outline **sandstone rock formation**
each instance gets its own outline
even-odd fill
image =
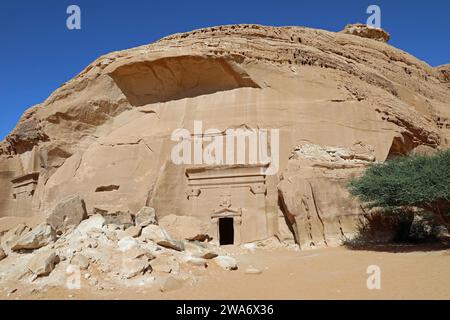
[[[39,253],[31,258],[31,259],[27,265],[28,269],[31,271],[35,278],[48,275],[51,273],[55,266],[59,262],[59,258],[53,250],[47,250]]]
[[[354,228],[354,223],[361,210],[360,205],[355,199],[351,199],[346,189],[349,178],[356,177],[367,164],[375,161],[372,149],[359,143],[349,148],[343,148],[327,147],[306,143],[296,147],[291,156],[287,168],[279,185],[280,203],[285,214],[287,223],[295,235],[296,241],[304,249],[313,248],[318,246],[337,245],[347,238],[351,238]]]
[[[0,248],[0,261],[4,259],[6,256],[6,254],[3,249]]]
[[[30,231],[22,235],[16,240],[14,242],[12,246],[11,245],[11,250],[15,251],[24,250],[29,250],[38,249],[47,245],[54,241],[56,238],[56,234],[54,229],[49,224],[43,223],[38,226]]]
[[[123,261],[122,265],[122,269],[121,273],[125,278],[129,279],[141,274],[145,273],[146,271],[150,266],[149,259],[144,256],[140,258],[130,259],[128,258]]]
[[[169,238],[169,236],[165,230],[159,226],[155,225],[149,225],[142,230],[141,235],[144,239],[152,241],[157,242],[165,240]]]
[[[53,227],[57,232],[63,233],[67,227],[72,226],[76,226],[87,217],[86,209],[84,201],[78,196],[70,196],[57,204],[53,210],[52,210],[47,219],[47,223]]]
[[[159,221],[170,215],[191,217],[198,220],[200,230],[219,243],[245,243],[280,235],[289,228],[297,242],[307,247],[333,243],[352,232],[352,218],[361,213],[342,187],[345,181],[356,174],[364,164],[421,149],[435,150],[448,147],[450,108],[449,65],[434,68],[404,52],[376,39],[387,40],[387,34],[358,26],[341,33],[298,27],[269,27],[257,25],[231,25],[203,29],[170,36],[151,44],[102,56],[57,90],[44,102],[27,110],[15,128],[0,145],[0,216],[32,216],[45,218],[46,213],[69,196],[77,195],[84,199],[87,215],[96,215],[96,221],[84,220],[76,230],[86,238],[105,224],[135,225],[135,214],[144,206],[154,208]],[[217,129],[213,133],[200,135],[207,138],[226,136],[227,129],[240,129],[252,132],[259,129],[280,129],[279,145],[269,143],[270,151],[279,154],[279,171],[274,175],[264,175],[265,164],[245,162],[237,165],[176,165],[170,157],[176,142],[170,139],[175,129],[186,129],[194,133],[194,121],[202,121],[203,129]],[[305,143],[321,154],[317,159],[306,159],[303,155]],[[354,150],[355,145],[370,149],[369,159]],[[20,236],[23,230],[13,230],[7,238]],[[302,144],[295,157],[291,156],[293,150]]]
[[[143,236],[136,238],[127,237],[119,240],[120,233],[124,231],[113,225],[106,225],[99,214],[86,219],[76,228],[72,228],[60,235],[56,241],[35,251],[22,251],[18,253],[13,253],[0,263],[1,284],[6,288],[11,284],[32,294],[45,292],[50,286],[62,289],[67,288],[77,288],[81,280],[83,289],[96,290],[114,290],[118,287],[133,287],[139,290],[143,288],[167,288],[168,278],[173,278],[183,284],[187,283],[194,284],[207,275],[209,270],[216,276],[222,272],[230,272],[238,267],[241,258],[238,256],[246,253],[248,245],[228,247],[221,247],[209,242],[178,240],[185,249],[181,251],[159,245],[155,242]],[[272,241],[266,240],[251,244],[256,248],[274,250],[274,246],[268,245]],[[278,248],[299,249],[295,246],[288,247],[280,244]],[[169,290],[179,289],[178,285]],[[232,249],[232,257],[227,249]],[[79,232],[80,226],[85,232]],[[88,231],[85,226],[92,226]],[[7,289],[2,291],[11,292]]]
[[[18,239],[23,235],[28,233],[31,229],[27,226],[23,224],[19,224],[11,229],[2,236],[0,240],[0,244],[2,249],[7,253],[11,252],[11,247],[13,247]]]
[[[136,213],[135,221],[137,225],[141,227],[145,227],[152,224],[154,225],[158,224],[156,218],[156,213],[154,209],[155,208],[148,207],[144,207]]]
[[[342,32],[346,34],[350,34],[359,36],[361,37],[373,39],[379,41],[388,42],[390,38],[390,35],[385,30],[378,28],[371,27],[364,24],[348,24]]]
[[[237,268],[238,260],[227,256],[227,252],[222,248],[212,243],[193,240],[172,239],[160,226],[152,224],[146,227],[159,228],[166,241],[160,245],[143,234],[136,238],[128,236],[120,238],[124,232],[123,227],[107,223],[101,215],[97,214],[82,221],[78,227],[68,229],[53,241],[36,250],[21,250],[17,252],[11,252],[8,256],[0,249],[0,281],[2,287],[10,284],[33,293],[45,291],[49,286],[62,288],[79,288],[82,282],[83,287],[99,290],[116,290],[116,286],[140,288],[158,286],[163,292],[175,290],[180,287],[171,285],[170,277],[183,284],[187,282],[195,283],[208,271],[207,267],[216,264],[214,258],[219,258],[224,270],[217,268],[214,272],[225,272]],[[10,233],[9,237],[24,233],[25,235],[46,229],[40,226],[30,231],[28,227],[20,226]],[[247,251],[238,247],[233,247],[235,253]]]
[[[202,222],[198,219],[194,217],[186,216],[169,215],[164,217],[159,221],[159,225],[172,237],[176,239],[193,239],[199,235],[206,234],[208,231],[208,225]]]

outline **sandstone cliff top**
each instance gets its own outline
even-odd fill
[[[380,28],[374,28],[364,24],[348,24],[341,32],[345,34],[349,34],[371,39],[378,40],[376,41],[388,42],[390,38],[390,34],[384,30]]]
[[[0,145],[0,154],[7,155],[21,153],[31,149],[34,145],[50,141],[63,141],[61,130],[53,129],[63,122],[69,122],[80,131],[78,138],[96,139],[92,135],[93,129],[136,104],[121,94],[111,91],[110,79],[128,75],[157,62],[195,57],[205,60],[212,59],[231,66],[235,75],[239,74],[245,86],[264,86],[264,80],[260,83],[252,83],[251,77],[241,70],[252,64],[259,64],[272,68],[274,72],[298,74],[297,70],[302,67],[328,69],[332,72],[343,73],[356,80],[383,91],[389,99],[399,99],[398,106],[410,102],[409,94],[403,88],[418,94],[428,104],[427,108],[433,111],[425,116],[432,119],[449,100],[448,83],[448,67],[434,68],[410,55],[385,43],[390,37],[384,30],[370,29],[361,24],[350,25],[342,32],[338,33],[296,26],[286,27],[275,27],[250,24],[211,27],[172,35],[150,44],[122,51],[113,52],[97,59],[73,79],[64,84],[51,95],[46,101],[27,111],[16,127]],[[434,123],[416,116],[405,114],[408,120],[402,119],[403,122],[414,122],[413,127],[419,127],[428,143],[435,145],[439,143],[437,138],[426,139],[434,129]],[[374,100],[370,93],[352,89],[357,100]],[[160,101],[168,101],[166,97]]]

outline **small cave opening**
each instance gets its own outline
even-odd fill
[[[141,106],[149,104],[196,97],[239,88],[261,88],[235,61],[221,57],[188,56],[167,57],[152,61],[145,61],[135,62],[121,66],[111,73],[111,77],[133,106]]]
[[[219,237],[220,245],[230,245],[234,244],[234,223],[233,218],[220,218],[219,221]]]

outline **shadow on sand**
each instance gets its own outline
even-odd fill
[[[345,247],[349,249],[354,250],[372,251],[381,252],[400,253],[419,252],[442,251],[450,250],[450,242],[443,243],[435,242],[433,243],[408,243],[386,244],[346,244]]]

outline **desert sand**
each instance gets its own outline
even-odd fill
[[[157,286],[129,287],[118,287],[113,290],[96,290],[84,282],[80,290],[69,290],[59,287],[48,287],[45,292],[31,294],[26,287],[21,287],[7,298],[4,290],[0,292],[0,299],[154,299],[202,299],[212,300],[219,299],[246,299],[255,300],[278,299],[431,299],[450,299],[450,274],[448,270],[450,263],[450,249],[435,247],[400,246],[379,247],[380,251],[368,250],[350,250],[343,247],[335,248],[327,248],[305,251],[291,251],[282,249],[272,250],[269,255],[266,250],[242,254],[235,256],[240,264],[239,269],[232,272],[213,267],[201,272],[202,276],[195,284],[186,284],[177,290],[161,293]],[[381,290],[369,290],[365,284],[369,276],[366,272],[369,265],[378,265],[381,270]],[[262,274],[245,274],[249,266],[261,270]]]

